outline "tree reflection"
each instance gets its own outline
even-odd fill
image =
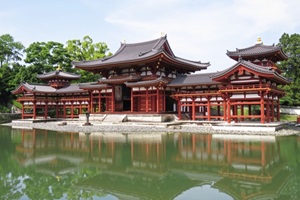
[[[102,192],[89,191],[80,189],[80,190],[74,186],[77,183],[93,177],[98,175],[98,169],[90,169],[85,168],[75,172],[62,175],[54,176],[49,175],[35,172],[28,174],[28,178],[23,182],[26,186],[23,191],[24,195],[27,195],[31,199],[36,199],[37,196],[41,199],[59,199],[64,197],[70,199],[93,199],[93,196],[105,196]]]
[[[18,164],[15,160],[12,155],[14,148],[14,144],[13,144],[10,132],[11,128],[1,127],[0,125],[0,199],[19,199],[22,195],[22,189],[20,184],[22,179],[22,169],[20,169]]]
[[[75,168],[70,172],[62,174],[58,174],[57,171],[65,168],[63,167],[71,165],[64,161],[62,166],[59,164],[47,163],[43,163],[41,166],[34,163],[28,165],[28,160],[24,167],[20,167],[20,161],[25,162],[28,158],[30,162],[35,159],[36,153],[29,153],[28,149],[23,149],[28,146],[22,146],[22,140],[24,140],[24,135],[20,134],[21,130],[12,130],[12,128],[0,126],[0,184],[0,199],[21,199],[22,197],[26,197],[30,199],[58,199],[62,198],[75,199],[93,199],[93,196],[105,196],[104,192],[90,191],[76,188],[75,186],[77,183],[88,179],[99,174],[99,169],[87,167]],[[17,148],[20,152],[15,152]],[[30,148],[35,148],[34,146],[30,146]]]
[[[281,146],[281,156],[287,161],[289,169],[292,173],[293,175],[288,183],[283,190],[282,195],[280,198],[287,199],[300,199],[300,158],[299,154],[300,150],[300,140],[299,136],[290,136],[283,138],[279,138],[278,142],[280,142]]]

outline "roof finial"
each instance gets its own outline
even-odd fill
[[[60,65],[58,65],[56,71],[62,71],[62,69]]]
[[[254,44],[262,44],[263,43],[260,36],[259,38],[258,36],[256,43]]]
[[[163,32],[159,33],[161,34],[161,37],[165,37],[167,35]]]

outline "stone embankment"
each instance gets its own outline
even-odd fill
[[[77,132],[88,133],[103,132],[107,133],[111,132],[126,133],[161,133],[184,132],[188,133],[221,134],[256,135],[274,135],[278,136],[291,135],[295,135],[300,133],[300,127],[295,126],[295,124],[287,124],[279,130],[275,131],[251,131],[251,128],[247,127],[243,130],[236,131],[228,130],[218,130],[214,129],[212,125],[208,124],[187,123],[183,124],[179,123],[142,123],[138,122],[108,123],[95,123],[95,122],[91,125],[86,126],[84,121],[49,121],[45,122],[34,123],[26,122],[13,122],[2,125],[12,126],[14,128],[19,128],[30,129],[32,128],[37,129],[52,130],[62,132]]]
[[[17,113],[0,113],[0,124],[3,123],[5,123],[10,122],[15,119],[19,119],[21,118],[21,114]]]

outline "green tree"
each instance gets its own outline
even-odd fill
[[[288,78],[292,80],[292,83],[283,87],[286,93],[286,96],[281,99],[283,104],[294,105],[300,105],[300,35],[295,33],[295,34],[290,35],[286,33],[284,33],[281,37],[279,41],[279,45],[281,45],[283,49],[283,50],[289,57],[289,59],[278,64],[279,68],[283,71],[283,75]]]
[[[0,65],[1,69],[5,64],[10,64],[14,62],[21,61],[22,59],[22,54],[24,50],[24,46],[19,42],[15,42],[13,37],[12,36],[8,34],[5,34],[0,36]]]
[[[0,104],[7,106],[7,104],[11,96],[10,89],[9,91],[10,85],[9,87],[9,82],[11,78],[12,70],[8,65],[3,65],[0,69],[0,86],[1,84],[0,91]]]
[[[65,48],[63,44],[56,42],[51,41],[49,42],[35,42],[30,45],[26,50],[26,57],[24,61],[32,66],[32,70],[31,70],[35,75],[40,73],[47,72],[55,70],[54,67],[60,66],[66,71],[70,71],[71,69],[71,63],[70,56]]]
[[[67,42],[67,46],[66,48],[71,57],[72,60],[80,61],[87,60],[93,60],[103,58],[109,55],[111,55],[111,53],[106,53],[110,50],[109,49],[106,44],[106,43],[101,42],[97,43],[94,44],[92,39],[88,36],[84,36],[83,40],[68,40]],[[92,73],[82,70],[76,70],[80,73],[81,77],[80,81],[82,82],[86,82],[95,81],[100,78],[100,74],[93,75]]]

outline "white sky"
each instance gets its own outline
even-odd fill
[[[292,34],[296,33],[300,34],[300,0],[294,0],[139,0],[53,0],[49,1],[43,0],[0,0],[0,35],[8,33],[14,37],[15,41],[20,41],[27,47],[34,42],[44,42],[53,41],[65,44],[67,40],[76,39],[81,39],[88,34],[95,42],[105,42],[114,54],[119,47],[120,42],[124,40],[128,43],[140,42],[159,38],[162,32],[166,34],[171,47],[176,56],[192,60],[212,63],[207,72],[219,71],[231,66],[236,62],[226,56],[226,51],[252,46],[260,36],[266,45],[277,44],[283,33]]]

